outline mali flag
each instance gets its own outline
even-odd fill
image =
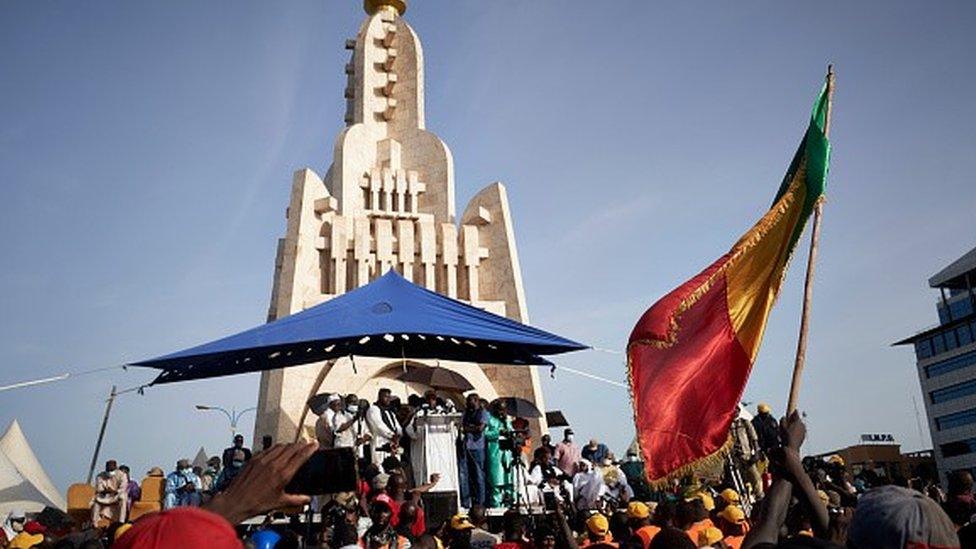
[[[808,129],[794,157],[771,208],[725,255],[651,306],[635,325],[628,343],[628,374],[638,441],[649,481],[655,483],[690,472],[705,461],[719,459],[730,443],[729,430],[759,348],[769,313],[777,296],[793,250],[816,203],[823,198],[830,148],[824,129],[828,99],[825,87],[815,104]]]

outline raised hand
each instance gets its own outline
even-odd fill
[[[244,468],[225,491],[215,496],[204,508],[221,515],[234,525],[251,517],[279,508],[301,506],[310,502],[310,496],[285,493],[284,488],[303,464],[318,448],[318,442],[307,443],[278,444],[268,450],[256,455]]]
[[[798,452],[804,441],[807,433],[806,427],[801,418],[799,411],[794,410],[790,415],[781,419],[780,424],[781,435],[784,447],[790,448]]]

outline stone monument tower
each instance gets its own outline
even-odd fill
[[[367,15],[355,39],[345,41],[352,58],[345,68],[346,127],[335,140],[332,163],[323,179],[308,167],[294,173],[285,235],[278,244],[269,320],[280,318],[320,303],[376,279],[390,269],[427,288],[521,322],[528,320],[512,221],[504,185],[496,182],[484,188],[471,199],[458,221],[455,207],[453,158],[447,145],[425,127],[423,50],[416,34],[402,17],[406,9],[405,0],[365,0]],[[317,377],[324,376],[322,391],[356,394],[372,401],[380,387],[388,387],[401,397],[423,391],[426,387],[395,380],[404,369],[420,364],[444,366],[464,375],[482,397],[517,396],[528,399],[544,410],[537,371],[533,367],[466,363],[354,357],[331,363],[318,363],[262,373],[254,439],[270,434],[276,442],[294,438],[302,408]],[[544,423],[536,421],[532,426],[537,435]]]

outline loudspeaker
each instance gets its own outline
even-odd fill
[[[456,491],[448,491],[446,492],[428,492],[421,494],[421,500],[423,504],[426,518],[425,520],[428,530],[435,529],[445,522],[449,521],[452,516],[458,513],[458,496]]]

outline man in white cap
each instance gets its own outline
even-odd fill
[[[15,509],[10,512],[2,525],[2,531],[0,531],[0,541],[2,541],[4,545],[14,538],[18,534],[23,531],[26,520],[26,516],[23,510]]]
[[[585,510],[594,508],[597,501],[606,491],[606,487],[602,477],[595,469],[592,463],[585,459],[580,459],[577,465],[577,471],[572,480],[576,506],[577,510]]]
[[[320,415],[315,425],[315,436],[319,443],[321,448],[333,448],[335,440],[335,433],[333,425],[337,413],[341,411],[342,405],[342,400],[339,394],[333,393],[328,396],[325,410]]]

